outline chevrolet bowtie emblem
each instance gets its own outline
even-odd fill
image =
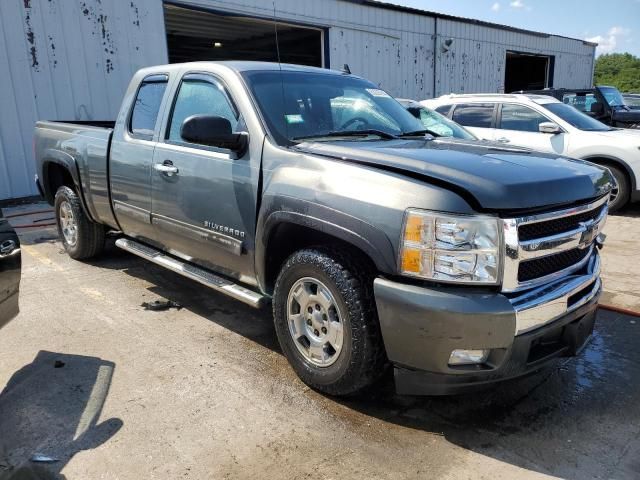
[[[592,221],[587,222],[579,222],[580,227],[585,229],[582,233],[578,244],[578,248],[583,249],[587,248],[591,245],[598,234],[598,225]]]

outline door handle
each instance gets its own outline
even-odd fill
[[[0,244],[0,256],[6,256],[10,254],[15,251],[17,247],[16,243],[12,240],[6,240]]]
[[[504,137],[499,137],[501,138],[497,138],[496,141],[502,143],[508,143],[511,141],[508,138]]]
[[[175,166],[173,164],[170,160],[166,160],[161,164],[154,164],[154,169],[159,172],[163,173],[168,176],[178,175],[179,169]]]

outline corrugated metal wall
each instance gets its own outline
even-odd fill
[[[140,67],[167,62],[167,57],[162,0],[0,0],[0,178],[0,200],[36,194],[33,184],[32,130],[37,119],[114,119],[131,74]],[[594,47],[575,40],[515,32],[450,20],[437,19],[438,39],[434,38],[437,21],[432,17],[338,0],[276,0],[278,20],[327,28],[331,68],[340,68],[347,62],[352,72],[370,79],[397,96],[422,99],[434,96],[434,63],[437,95],[452,92],[497,92],[503,87],[506,49],[555,55],[555,86],[589,86],[592,80]],[[260,0],[183,0],[170,3],[270,19],[274,16],[273,2]],[[441,43],[448,38],[455,40],[448,51],[442,52]]]
[[[595,47],[578,40],[567,39],[562,37],[523,33],[453,21],[439,19],[437,27],[438,37],[436,87],[436,95],[451,93],[502,92],[504,87],[506,52],[508,50],[547,55],[555,55],[555,68],[553,86],[560,87],[586,88],[591,87]],[[443,52],[442,45],[447,38],[454,40],[448,51]]]
[[[122,97],[132,74],[141,67],[156,63],[166,63],[166,54],[162,4],[158,1],[117,0],[1,0],[0,8],[0,199],[28,196],[37,193],[33,180],[35,172],[32,149],[33,124],[39,119],[114,119]]]

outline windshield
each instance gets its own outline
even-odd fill
[[[334,141],[337,132],[349,132],[345,135],[353,135],[356,131],[364,131],[358,140],[365,136],[371,136],[376,139],[387,138],[422,129],[421,123],[402,107],[397,101],[368,81],[348,76],[320,73],[281,71],[250,71],[243,74],[274,139],[281,145],[289,145],[305,139],[331,134]],[[354,139],[346,136],[345,140]]]
[[[598,87],[598,88],[610,106],[625,106],[624,100],[620,92],[616,88],[612,87]]]
[[[550,111],[571,125],[581,130],[588,131],[607,131],[612,129],[610,127],[591,117],[583,113],[572,106],[562,103],[549,103],[540,105]]]
[[[425,129],[429,131],[445,137],[451,137],[468,140],[475,140],[478,138],[458,124],[438,113],[421,106],[418,107],[419,115],[419,119]]]

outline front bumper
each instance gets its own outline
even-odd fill
[[[562,356],[575,355],[585,344],[593,330],[597,305],[601,292],[598,254],[594,253],[582,271],[538,288],[522,293],[509,295],[489,292],[471,292],[469,288],[457,287],[430,288],[404,284],[380,278],[373,283],[382,333],[388,357],[395,367],[396,390],[401,394],[438,395],[460,393],[500,381],[525,375],[538,370],[553,359]],[[491,350],[486,362],[480,365],[450,366],[449,359],[452,351],[458,349]]]

